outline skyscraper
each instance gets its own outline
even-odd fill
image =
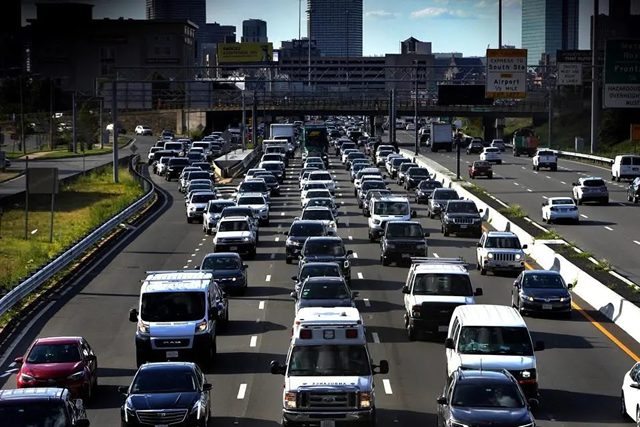
[[[363,55],[363,0],[307,0],[307,26],[310,30],[310,39],[316,41],[317,46],[323,56],[334,57],[359,57]]]
[[[243,26],[241,42],[245,43],[264,43],[268,42],[267,31],[267,22],[259,19],[251,19],[243,21]]]
[[[202,64],[203,56],[203,46],[206,40],[206,33],[205,29],[206,21],[206,0],[146,0],[146,19],[151,20],[188,20],[196,24],[199,28],[196,32],[195,41],[196,39],[196,63]]]
[[[579,0],[528,0],[522,2],[522,47],[528,51],[527,65],[536,65],[540,63],[543,55],[548,55],[551,59],[555,58],[557,50],[573,50],[578,49],[579,35],[578,27],[579,21]]]

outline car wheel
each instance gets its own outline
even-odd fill
[[[485,275],[487,274],[487,270],[481,267],[480,268],[480,274],[484,276]]]
[[[389,264],[389,262],[387,258],[382,255],[380,257],[381,265],[384,266],[388,266]]]
[[[443,225],[442,228],[442,232],[443,236],[448,237],[449,237],[450,233],[447,227]]]
[[[136,352],[136,366],[139,367],[147,362],[147,359],[144,353],[140,352]]]
[[[292,264],[292,258],[288,257],[287,256],[285,260],[286,264]]]
[[[624,394],[624,392],[622,392],[621,395],[620,410],[620,414],[623,419],[629,418],[628,417]]]
[[[409,323],[407,326],[407,336],[409,341],[416,341],[417,337],[417,332],[414,327],[412,327]]]
[[[187,221],[189,224],[193,223],[193,219],[189,217],[187,217]]]

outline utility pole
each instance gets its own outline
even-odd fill
[[[119,166],[118,162],[119,158],[118,148],[118,137],[119,133],[118,118],[117,95],[117,81],[114,79],[112,82],[112,102],[111,109],[113,125],[113,181],[115,184],[119,183]]]
[[[76,94],[77,93],[73,92],[72,97],[72,149],[73,153],[77,153],[77,114],[78,116],[77,109],[77,103]],[[113,132],[116,132],[115,127]]]
[[[23,153],[25,156],[27,152],[26,147],[25,132],[24,109],[23,81],[22,74],[20,74],[19,79],[19,85],[20,107],[20,139]]]
[[[388,128],[389,134],[388,132],[389,141],[387,142],[392,143],[393,141],[393,129],[394,123],[392,122],[393,118],[393,89],[389,91],[388,112]]]
[[[311,9],[307,9],[308,19],[308,36],[307,34],[308,42],[308,84],[310,90],[311,88],[311,15],[312,11]]]
[[[590,153],[594,155],[597,151],[597,146],[599,131],[600,109],[598,69],[598,48],[597,44],[598,40],[598,29],[597,20],[599,13],[599,0],[593,0],[593,26],[591,46],[592,54],[592,64],[591,111],[591,136]]]
[[[503,43],[502,44],[503,23],[503,4],[502,0],[499,0],[498,3],[498,49],[502,49]]]
[[[253,95],[252,114],[252,142],[254,149],[257,148],[258,142],[256,128],[257,130],[258,103],[257,96],[257,92],[254,85]]]
[[[104,122],[103,115],[104,103],[104,99],[100,97],[99,102],[99,133],[100,149],[104,149]]]
[[[243,152],[246,148],[246,111],[245,90],[243,89],[241,93],[242,99],[242,121],[241,128],[242,146]]]
[[[419,145],[418,122],[418,61],[414,61],[415,68],[414,69],[414,93],[415,91],[414,98],[414,115],[415,151],[416,157],[419,153]]]
[[[554,113],[553,92],[554,88],[550,88],[548,95],[548,148],[552,149],[553,133],[553,123]]]

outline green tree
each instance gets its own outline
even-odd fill
[[[99,117],[92,111],[90,103],[85,102],[81,107],[78,113],[77,121],[76,125],[78,138],[84,148],[90,150],[92,149],[94,144],[98,141],[99,123]],[[86,147],[83,145],[86,143]]]

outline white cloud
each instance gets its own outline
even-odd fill
[[[498,8],[498,0],[480,0],[474,5],[478,8]],[[521,5],[521,0],[503,0],[502,5],[503,3],[503,8],[507,8],[518,7]]]
[[[392,19],[396,17],[396,14],[382,10],[378,10],[374,11],[370,11],[365,13],[365,17],[367,18],[388,19]]]
[[[453,9],[438,7],[428,7],[411,13],[411,18],[435,18],[439,17],[458,18],[463,18],[468,16],[466,12],[462,10],[457,9]]]

